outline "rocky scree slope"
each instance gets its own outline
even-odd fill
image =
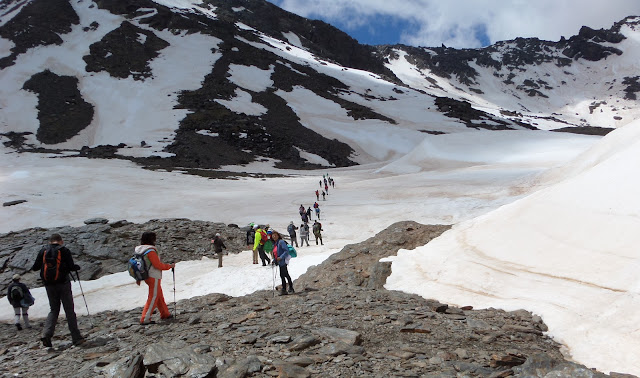
[[[297,294],[277,297],[274,292],[264,291],[237,298],[216,294],[178,301],[176,318],[147,326],[136,324],[142,308],[124,312],[112,311],[79,318],[80,327],[88,342],[78,347],[72,347],[66,326],[59,324],[53,348],[42,348],[38,339],[42,321],[37,319],[32,330],[18,331],[7,323],[0,334],[0,364],[5,374],[35,375],[54,370],[61,375],[84,377],[108,376],[151,377],[187,376],[192,377],[222,377],[431,376],[505,377],[510,376],[602,377],[606,375],[564,360],[557,344],[542,333],[548,329],[539,317],[523,310],[508,312],[494,309],[474,310],[469,307],[458,307],[408,294],[370,287],[357,277],[362,277],[362,271],[375,272],[378,257],[394,255],[399,248],[411,248],[439,235],[447,226],[426,226],[411,222],[398,222],[363,243],[350,245],[296,281]],[[611,373],[611,377],[630,377],[623,374]],[[369,250],[377,257],[367,256]]]

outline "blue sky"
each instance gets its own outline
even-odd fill
[[[513,39],[517,37],[534,37],[554,41],[577,34],[581,26],[586,25],[595,29],[610,28],[614,23],[630,15],[640,15],[640,0],[634,0],[489,0],[296,0],[268,0],[280,7],[307,18],[323,20],[342,30],[364,44],[393,44],[400,43],[416,46],[439,46],[443,43],[450,47],[481,47],[503,40]]]

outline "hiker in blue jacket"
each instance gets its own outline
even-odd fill
[[[278,232],[274,231],[272,234],[272,238],[276,244],[277,248],[277,263],[279,267],[280,275],[282,282],[282,287],[280,295],[285,295],[294,293],[293,285],[292,280],[288,272],[288,264],[291,257],[289,253],[289,249],[287,243],[283,240]],[[287,292],[287,280],[289,285],[289,289]]]

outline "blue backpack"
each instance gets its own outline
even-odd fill
[[[128,270],[131,277],[138,281],[142,281],[146,280],[149,276],[149,268],[151,264],[149,260],[146,256],[149,252],[154,250],[150,248],[140,254],[136,253],[129,259],[128,266]]]

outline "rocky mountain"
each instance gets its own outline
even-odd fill
[[[388,159],[403,153],[380,142],[382,153],[363,148],[351,135],[392,129],[406,149],[417,145],[423,133],[440,134],[476,130],[540,129],[602,134],[635,118],[639,77],[633,73],[639,18],[629,17],[607,30],[594,30],[584,27],[577,36],[555,42],[526,39],[507,40],[482,49],[418,48],[403,46],[365,46],[325,22],[303,19],[262,0],[184,2],[141,0],[17,0],[0,3],[0,95],[3,99],[0,128],[3,144],[21,152],[53,153],[62,156],[128,159],[149,167],[170,169],[181,168],[200,175],[224,176],[225,167],[266,160],[278,168],[314,169],[325,166],[342,167]]]

